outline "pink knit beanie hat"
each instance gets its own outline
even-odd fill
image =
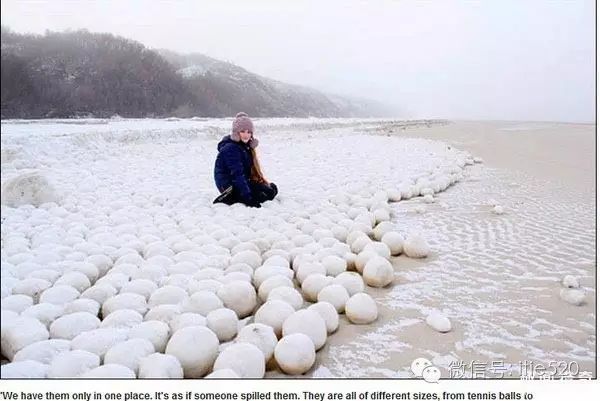
[[[239,142],[241,139],[239,132],[247,130],[253,133],[254,129],[252,121],[245,112],[241,112],[237,113],[232,125],[232,129],[231,138],[234,141]],[[255,148],[258,144],[258,140],[252,136],[252,137],[248,144],[251,148]]]

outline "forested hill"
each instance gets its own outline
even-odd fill
[[[44,35],[17,34],[2,26],[1,39],[1,118],[106,117],[117,115],[128,117],[202,116],[207,117],[227,117],[243,110],[252,116],[271,117],[361,117],[389,115],[381,104],[324,94],[304,87],[286,84],[254,74],[235,65],[210,58],[199,54],[181,55],[165,50],[152,50],[135,41],[105,33],[91,33],[87,31],[61,32],[48,32]]]

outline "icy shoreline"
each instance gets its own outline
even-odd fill
[[[11,197],[12,204],[38,202],[39,206],[2,207],[2,290],[3,304],[13,312],[31,314],[38,304],[57,305],[63,309],[43,321],[51,329],[50,338],[58,338],[52,324],[82,310],[71,305],[79,298],[98,302],[98,309],[89,301],[84,308],[91,325],[70,328],[71,349],[88,349],[77,338],[104,323],[92,323],[101,308],[104,321],[115,308],[106,306],[132,280],[151,280],[157,288],[145,297],[119,307],[145,314],[147,319],[156,319],[156,307],[182,304],[200,289],[198,285],[208,279],[219,278],[224,286],[245,273],[229,276],[224,271],[237,260],[236,245],[247,243],[258,252],[259,260],[247,273],[258,267],[270,256],[278,255],[296,266],[296,255],[318,263],[336,256],[351,268],[355,255],[350,251],[359,252],[371,241],[367,236],[375,225],[391,218],[388,201],[441,191],[462,178],[462,167],[473,162],[468,155],[429,141],[365,136],[354,132],[363,128],[357,122],[309,123],[286,120],[286,126],[263,124],[261,139],[264,169],[278,183],[282,196],[257,211],[239,205],[229,208],[209,203],[215,193],[211,179],[215,140],[222,133],[214,130],[215,125],[189,130],[183,123],[168,121],[175,127],[145,132],[141,126],[113,131],[61,131],[76,125],[55,125],[47,131],[35,125],[3,125],[3,152],[2,175],[4,204]],[[3,331],[3,348],[12,359],[25,346],[43,340],[43,330],[30,328],[33,337],[13,343],[10,320],[18,326],[18,318],[7,312],[2,315],[8,320]],[[13,182],[32,169],[38,170],[56,195],[46,200],[23,194],[32,188]],[[180,288],[181,294],[156,306],[151,297],[164,288]],[[177,307],[161,313],[159,320],[170,321],[181,312]],[[365,236],[359,248],[346,238],[353,232]],[[101,283],[109,285],[111,292],[98,295]],[[126,337],[104,339],[115,346]],[[300,285],[307,274],[300,263]],[[370,281],[378,284],[382,278],[373,277]],[[36,136],[25,132],[38,129]],[[107,348],[99,352],[102,361]]]
[[[441,260],[453,254],[451,245],[433,231],[435,215],[447,218],[450,228],[460,200],[448,196],[472,187],[480,178],[470,176],[447,194],[442,191],[463,178],[465,167],[477,161],[470,155],[444,142],[398,136],[398,132],[431,125],[443,128],[445,123],[431,121],[405,126],[407,122],[359,121],[319,121],[286,119],[282,121],[258,120],[261,158],[265,172],[280,187],[281,196],[258,211],[240,206],[229,208],[210,205],[216,193],[211,178],[217,140],[227,131],[228,121],[185,122],[128,121],[108,129],[103,125],[78,126],[73,124],[2,124],[2,184],[31,169],[41,171],[57,193],[57,201],[39,206],[2,207],[2,299],[13,295],[15,286],[22,295],[22,281],[28,277],[41,277],[52,284],[75,270],[87,276],[89,283],[70,274],[67,285],[78,287],[79,294],[108,281],[114,295],[123,291],[145,294],[146,307],[136,306],[143,319],[167,321],[181,313],[171,303],[181,304],[198,291],[198,282],[208,279],[222,284],[251,271],[242,269],[226,279],[238,244],[251,242],[257,250],[259,264],[276,255],[287,259],[292,266],[297,255],[306,254],[318,259],[335,256],[346,260],[348,269],[355,269],[354,259],[368,243],[354,245],[347,237],[352,231],[373,235],[373,226],[391,220],[393,229],[405,237],[415,230],[425,234],[425,239],[433,244],[434,258],[423,262],[440,277],[448,266]],[[383,320],[392,322],[405,313],[405,321],[388,326],[413,331],[432,308],[423,306],[419,300],[409,308],[419,312],[387,312],[411,304],[405,297],[414,291],[403,283],[407,279],[426,285],[432,278],[411,272],[397,262],[403,258],[390,258],[396,270],[392,291],[366,291],[376,300]],[[336,350],[341,344],[351,345],[346,323],[328,338],[325,350],[317,353],[318,365],[333,369],[335,375],[363,376],[396,375],[382,354],[383,368],[376,368],[370,355],[363,360],[347,360]],[[150,296],[165,285],[178,294],[147,318]],[[84,309],[92,315],[103,307],[105,292],[96,308],[92,302],[63,301],[68,311]],[[457,345],[457,352],[432,354],[441,368],[461,354]],[[475,331],[462,341],[461,349],[477,346]],[[34,308],[23,299],[11,302],[11,308]],[[154,282],[141,287],[124,284],[144,278]],[[464,332],[460,325],[443,338],[454,338]],[[466,318],[455,310],[445,308],[459,322]],[[411,363],[403,359],[394,369],[402,371]],[[494,216],[490,202],[482,211],[487,216]],[[41,291],[32,293],[32,302],[38,302]],[[47,318],[48,325],[65,311]],[[431,328],[423,328],[429,336],[437,338]],[[113,333],[118,344],[127,338]],[[201,325],[202,319],[196,317],[190,322]],[[405,345],[397,344],[397,351],[405,349]],[[354,366],[353,370],[344,370],[343,366]],[[494,350],[487,357],[501,354]],[[268,378],[277,371],[267,371]],[[463,227],[457,233],[470,231]],[[249,321],[240,320],[240,327]]]

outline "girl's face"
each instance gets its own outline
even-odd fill
[[[252,132],[248,130],[244,130],[239,132],[240,134],[241,141],[245,143],[249,143],[248,142],[252,137]]]

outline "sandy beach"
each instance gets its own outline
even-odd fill
[[[436,255],[420,262],[402,256],[395,260],[396,280],[392,289],[371,292],[384,307],[376,331],[371,327],[343,326],[322,354],[322,365],[330,367],[333,375],[359,377],[412,377],[409,365],[416,357],[427,357],[442,369],[442,377],[515,377],[532,374],[532,364],[542,365],[541,371],[550,375],[575,362],[581,371],[595,372],[596,323],[595,256],[595,126],[583,124],[469,121],[413,128],[389,125],[379,128],[380,135],[424,138],[441,141],[484,158],[485,163],[472,169],[467,180],[439,195],[438,202],[421,215],[411,212],[416,201],[399,202],[393,221],[404,227],[419,225],[434,244]],[[571,306],[559,298],[561,279],[568,274],[578,275],[586,292],[586,303],[582,306]],[[454,330],[447,334],[434,333],[424,322],[425,313],[431,308],[444,309],[453,322]],[[494,200],[507,208],[506,214],[499,216],[490,213]]]
[[[164,258],[154,286],[174,285],[184,289],[184,299],[196,291],[198,269],[210,268],[222,271],[214,276],[226,283],[223,271],[230,263],[232,254],[220,239],[230,238],[229,245],[244,241],[290,254],[300,239],[309,243],[299,252],[327,252],[314,230],[338,228],[361,205],[369,204],[376,194],[461,165],[457,183],[435,194],[433,203],[425,203],[422,196],[389,203],[394,230],[403,234],[419,232],[432,250],[426,259],[412,259],[403,255],[391,258],[394,270],[393,284],[383,289],[364,288],[377,302],[379,317],[372,325],[353,325],[341,314],[339,328],[316,355],[316,363],[303,377],[412,378],[410,366],[414,358],[426,357],[447,377],[518,377],[533,374],[531,364],[539,365],[535,375],[596,374],[595,201],[595,126],[582,124],[463,121],[459,122],[338,119],[257,119],[264,171],[280,186],[280,196],[257,211],[241,207],[222,209],[210,205],[216,194],[211,172],[218,140],[229,132],[230,121],[225,119],[2,122],[2,183],[31,170],[41,171],[51,184],[55,197],[38,208],[2,206],[2,302],[14,295],[13,288],[40,267],[68,274],[77,262],[96,260],[99,253],[110,259],[111,269],[81,285],[81,293],[103,281],[119,292],[125,286],[117,278],[132,281],[157,271],[148,251],[151,244]],[[583,305],[573,306],[560,299],[561,281],[567,275],[577,276],[586,299]],[[424,322],[431,311],[440,311],[453,323],[450,333],[438,333]],[[26,314],[22,299],[12,298],[11,310]],[[147,297],[139,309],[140,318],[155,306]],[[196,263],[193,272],[182,268],[181,261]],[[175,308],[161,318],[167,321],[181,312]],[[264,377],[283,377],[281,372],[271,369]],[[492,213],[497,204],[505,210],[503,214]],[[123,255],[128,257],[126,267],[118,261]],[[471,157],[483,158],[483,163],[473,163]]]

